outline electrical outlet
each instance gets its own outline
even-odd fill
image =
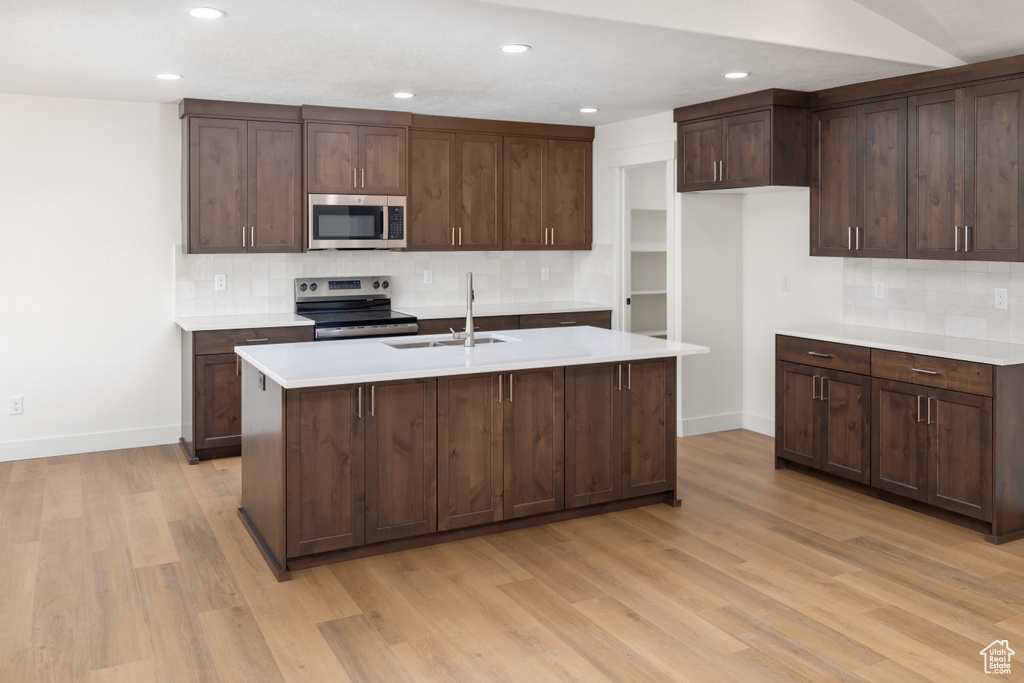
[[[874,282],[874,298],[885,299],[885,286],[884,282]]]
[[[23,396],[15,396],[10,398],[10,404],[9,415],[19,415],[23,414]]]
[[[226,274],[215,274],[214,281],[214,289],[219,291],[222,290],[226,290]]]
[[[541,280],[544,281],[549,280],[550,274],[549,268],[547,267],[542,267],[541,270]]]
[[[994,288],[994,308],[999,309],[1007,309],[1008,297],[1006,288]]]
[[[433,285],[433,274],[432,270],[423,270],[423,285]]]
[[[781,287],[782,291],[787,292],[791,291],[791,276],[787,274],[782,276],[782,283]]]

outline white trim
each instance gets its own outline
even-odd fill
[[[668,140],[660,142],[637,146],[610,150],[608,167],[625,167],[675,159],[676,140]]]
[[[738,429],[743,428],[743,413],[736,412],[679,419],[677,423],[677,435],[683,437]]]
[[[167,425],[167,426],[73,435],[14,441],[0,442],[0,462],[130,448],[134,448],[177,443],[181,433],[181,425]]]
[[[775,437],[775,422],[774,418],[754,414],[747,412],[743,413],[742,428],[763,434],[771,437]]]

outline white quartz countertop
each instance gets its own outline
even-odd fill
[[[776,334],[869,347],[894,351],[935,356],[944,358],[997,365],[1014,365],[1024,363],[1024,345],[895,330],[842,324],[775,329]]]
[[[253,328],[284,327],[295,326],[314,326],[314,320],[290,313],[271,314],[230,315],[212,316],[179,317],[174,321],[185,331],[202,331]]]
[[[567,313],[601,311],[610,311],[612,306],[586,302],[568,301],[554,302],[483,304],[474,304],[473,311],[475,317],[511,315],[525,315],[551,313]],[[442,306],[393,306],[398,310],[421,319],[460,318],[466,315],[465,303],[456,305]]]
[[[492,372],[506,372],[533,368],[628,361],[709,353],[707,347],[585,326],[480,333],[476,338],[494,337],[505,339],[505,343],[481,344],[472,348],[457,346],[399,349],[392,345],[451,339],[451,335],[435,335],[396,337],[384,339],[347,340],[236,347],[237,354],[286,389]]]

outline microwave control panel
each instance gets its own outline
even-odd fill
[[[387,239],[400,240],[404,239],[404,207],[400,206],[389,206],[387,209],[387,226],[388,232]]]

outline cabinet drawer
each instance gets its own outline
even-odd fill
[[[418,334],[425,335],[449,333],[451,329],[457,332],[465,331],[465,317],[451,318],[420,320]],[[519,329],[519,316],[479,316],[474,318],[474,329],[478,332],[484,331],[507,330]]]
[[[842,371],[869,375],[871,370],[871,348],[779,335],[775,338],[777,342],[777,359],[797,363]]]
[[[233,353],[234,347],[255,344],[269,344],[313,341],[313,325],[284,327],[236,329],[228,330],[204,331],[195,332],[195,340],[194,351],[195,355],[202,355],[226,353]]]
[[[611,311],[589,311],[585,312],[537,314],[519,316],[519,329],[528,329],[565,326],[588,326],[610,329],[611,325]]]
[[[993,366],[985,364],[941,358],[937,357],[876,349],[872,351],[872,376],[943,389],[988,396],[993,396]]]

